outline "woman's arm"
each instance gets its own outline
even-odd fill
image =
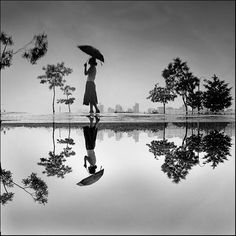
[[[85,169],[87,166],[86,162],[87,160],[87,156],[84,156],[84,165]]]
[[[87,63],[85,63],[84,66],[84,74],[87,75],[88,74],[87,67]]]

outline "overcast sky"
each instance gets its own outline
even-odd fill
[[[47,55],[40,59],[36,65],[32,65],[22,58],[20,54],[15,55],[12,66],[1,71],[1,107],[7,111],[19,111],[37,113],[51,113],[52,93],[45,84],[40,84],[37,76],[43,74],[42,67],[48,64],[54,64],[65,61],[65,66],[72,68],[74,72],[66,78],[70,85],[77,88],[74,94],[76,101],[72,107],[72,112],[89,108],[82,105],[86,78],[83,73],[83,64],[88,59],[87,55],[79,50],[76,46],[86,44],[95,46],[104,54],[105,62],[102,66],[98,63],[96,82],[99,103],[104,105],[106,109],[120,103],[125,109],[133,106],[135,102],[139,102],[141,111],[145,111],[150,107],[160,106],[163,104],[155,104],[145,98],[157,82],[164,87],[164,80],[161,75],[163,69],[177,56],[187,63],[194,75],[209,79],[215,74],[231,85],[233,98],[235,95],[235,1],[229,1],[1,1],[1,30],[12,36],[14,43],[13,49],[16,50],[31,40],[34,35],[44,32],[48,35],[49,45]],[[182,106],[181,98],[167,105],[177,108]],[[61,91],[57,90],[57,98],[62,97]],[[68,111],[65,106],[61,105],[62,111]],[[56,104],[56,113],[60,105]]]

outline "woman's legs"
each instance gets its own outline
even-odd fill
[[[96,103],[92,105],[95,107],[96,111],[96,113],[100,113],[100,110],[98,108]]]
[[[89,103],[90,107],[90,113],[91,113],[95,112],[93,110],[93,104],[91,103]]]

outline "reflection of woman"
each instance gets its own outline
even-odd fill
[[[98,101],[97,97],[96,88],[95,82],[94,82],[96,74],[96,68],[97,62],[96,64],[96,59],[92,57],[92,58],[89,59],[90,68],[87,70],[87,65],[85,62],[84,67],[84,74],[87,75],[88,75],[86,85],[84,97],[83,101],[83,105],[90,105],[90,114],[92,115],[94,111],[93,110],[93,106],[95,107],[96,111],[96,113],[100,113],[100,112],[97,106]]]
[[[84,135],[86,148],[87,152],[87,155],[84,156],[84,167],[87,168],[87,162],[91,165],[88,167],[88,171],[90,174],[94,174],[96,171],[97,166],[96,163],[96,157],[94,149],[95,149],[97,133],[97,126],[99,121],[99,117],[95,117],[96,121],[95,125],[93,125],[93,119],[94,118],[90,117],[90,126],[87,126],[83,127],[83,131]]]

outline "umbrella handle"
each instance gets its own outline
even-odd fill
[[[89,57],[86,61],[86,65],[87,64],[90,58]]]

